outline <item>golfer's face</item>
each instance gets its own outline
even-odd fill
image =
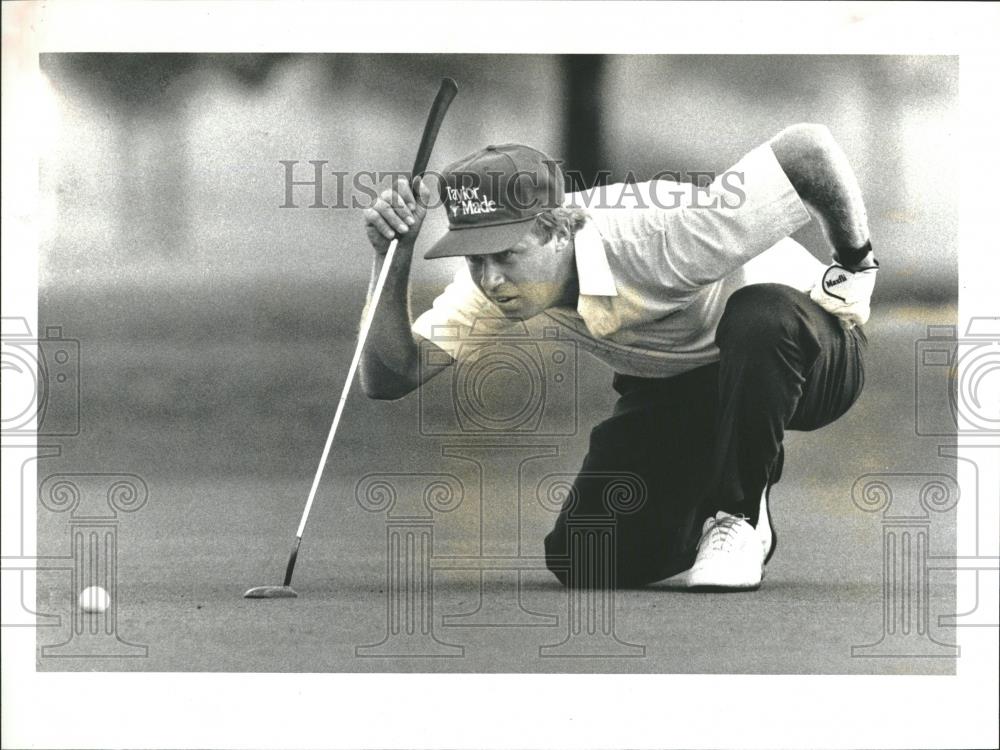
[[[496,254],[465,256],[473,280],[484,294],[500,309],[505,317],[526,320],[557,304],[563,292],[566,283],[558,252],[554,247],[555,239],[543,245],[531,231],[514,246]]]

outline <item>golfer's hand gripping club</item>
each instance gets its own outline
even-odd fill
[[[398,240],[397,250],[412,252],[426,214],[426,208],[430,199],[430,193],[419,177],[414,177],[411,184],[404,178],[400,178],[394,186],[381,192],[371,207],[365,209],[365,227],[367,236],[377,256],[384,258],[392,241]]]

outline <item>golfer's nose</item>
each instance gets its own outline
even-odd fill
[[[481,288],[488,293],[492,292],[501,287],[505,282],[505,278],[497,264],[488,259],[482,264],[480,283]]]

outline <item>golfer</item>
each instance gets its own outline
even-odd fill
[[[703,188],[669,179],[615,185],[567,195],[558,163],[520,143],[489,146],[445,168],[439,189],[450,227],[424,257],[464,256],[466,263],[428,311],[412,321],[407,294],[412,253],[431,196],[425,184],[400,181],[365,212],[365,232],[375,251],[373,286],[392,238],[400,241],[361,363],[362,386],[371,399],[397,399],[419,387],[456,357],[462,336],[435,341],[436,330],[468,332],[476,320],[493,319],[494,330],[543,314],[562,325],[567,335],[612,367],[618,398],[612,414],[592,430],[588,451],[570,497],[544,543],[549,568],[565,583],[567,563],[607,566],[619,587],[666,581],[669,586],[702,590],[758,589],[776,541],[767,506],[771,489],[781,476],[785,430],[815,430],[841,417],[859,397],[864,381],[865,324],[877,270],[862,195],[847,159],[826,127],[804,123],[783,130]],[[567,522],[574,518],[605,517],[604,485],[625,472],[644,481],[647,499],[639,509],[615,517],[614,560],[572,560],[572,556],[608,554],[568,546]],[[821,223],[835,262],[826,267],[789,236],[814,218]],[[420,347],[440,349],[436,367],[419,366]]]

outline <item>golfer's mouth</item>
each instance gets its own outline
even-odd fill
[[[517,303],[520,297],[514,296],[495,295],[491,298],[494,303],[501,307],[509,307]]]

